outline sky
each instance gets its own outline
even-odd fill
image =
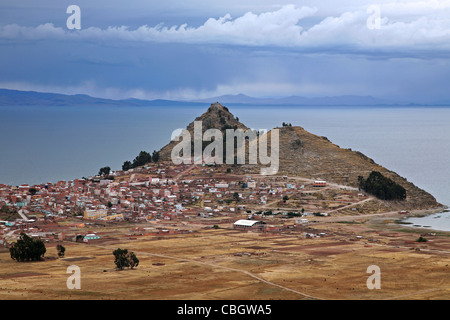
[[[255,0],[250,1],[154,0],[2,0],[0,4],[0,88],[71,94],[86,94],[96,97],[119,99],[131,98],[192,100],[231,94],[246,94],[254,97],[317,96],[360,95],[389,99],[401,102],[430,103],[450,102],[450,0],[398,1],[357,0],[287,1]],[[68,10],[73,4],[79,8],[79,12]]]

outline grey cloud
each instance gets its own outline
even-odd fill
[[[235,18],[228,14],[218,18],[209,18],[199,27],[191,27],[186,24],[167,26],[160,24],[153,26],[143,25],[134,29],[124,26],[114,26],[105,28],[91,27],[76,31],[72,31],[48,23],[33,27],[26,27],[15,24],[0,27],[0,39],[25,41],[46,39],[80,41],[119,41],[180,43],[191,44],[216,44],[261,47],[269,47],[290,48],[305,52],[333,51],[351,53],[397,53],[411,53],[430,50],[439,53],[450,50],[450,21],[447,16],[450,12],[450,4],[443,8],[435,9],[431,3],[427,8],[430,15],[415,16],[407,21],[396,21],[392,17],[383,15],[382,9],[380,29],[371,29],[367,26],[370,15],[364,10],[345,12],[339,15],[326,17],[308,28],[302,27],[302,20],[317,15],[320,11],[316,8],[287,5],[272,11],[257,14],[249,12]],[[412,8],[402,7],[405,14],[425,8],[426,4],[416,4]],[[387,5],[387,12],[392,12],[394,8]],[[396,11],[397,15],[401,15],[401,11]]]

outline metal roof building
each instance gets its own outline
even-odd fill
[[[233,228],[251,228],[258,227],[258,228],[262,227],[265,223],[261,221],[255,220],[248,220],[243,219],[236,221],[233,226],[235,227]]]

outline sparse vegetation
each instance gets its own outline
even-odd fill
[[[133,162],[128,161],[128,160],[123,163],[122,168],[123,171],[127,171],[131,169],[146,165],[147,164],[153,162],[155,163],[159,161],[160,157],[160,152],[155,150],[154,150],[152,154],[149,154],[151,153],[145,151],[141,151],[137,157],[133,160]]]

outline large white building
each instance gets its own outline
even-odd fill
[[[87,219],[99,219],[103,218],[107,216],[107,210],[105,209],[99,209],[95,210],[85,210],[84,214],[84,218]]]
[[[243,219],[236,221],[233,226],[234,228],[243,229],[260,229],[265,223],[261,221],[255,220],[248,220]]]

